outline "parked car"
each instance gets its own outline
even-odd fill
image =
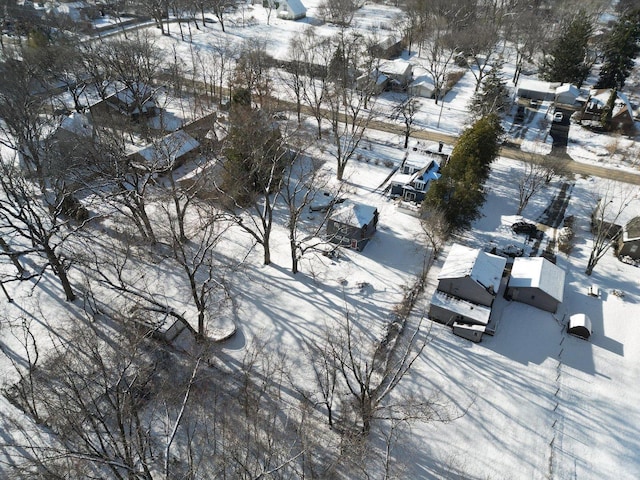
[[[524,253],[523,249],[515,245],[508,245],[498,250],[498,255],[509,257],[522,257]]]
[[[517,234],[525,234],[529,236],[533,237],[537,235],[537,227],[533,224],[528,222],[522,221],[514,223],[511,227],[512,231]]]
[[[309,210],[313,212],[326,212],[333,208],[334,205],[342,203],[346,200],[340,197],[336,197],[329,192],[318,192],[313,200],[309,205]]]
[[[525,115],[525,107],[522,105],[518,105],[516,114],[515,115],[515,121],[521,121],[524,119]]]
[[[554,114],[553,121],[557,123],[562,122],[563,118],[563,113],[561,112],[557,112]]]
[[[540,103],[539,101],[535,99],[531,99],[529,104],[531,108],[536,108],[538,107]]]

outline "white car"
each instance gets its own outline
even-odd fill
[[[554,114],[553,121],[557,123],[562,122],[563,118],[563,113],[561,112],[557,112]]]

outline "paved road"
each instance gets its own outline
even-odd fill
[[[577,162],[571,159],[566,154],[557,155],[552,153],[551,155],[544,155],[521,151],[518,147],[505,144],[500,151],[500,155],[507,158],[538,163],[546,162],[550,159],[555,160],[563,164],[565,169],[577,175],[586,176],[594,176],[632,184],[636,185],[640,185],[640,173],[633,173],[621,170],[614,167],[607,167]],[[412,134],[413,138],[438,142],[441,141],[453,145],[456,143],[458,137],[437,132],[422,130],[415,130]],[[403,129],[401,125],[376,120],[370,123],[369,128],[382,131],[403,135]]]

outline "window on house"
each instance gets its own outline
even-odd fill
[[[630,253],[636,253],[638,249],[638,245],[632,245],[630,249]]]
[[[420,180],[416,180],[414,183],[415,190],[424,191],[425,187],[425,182]]]

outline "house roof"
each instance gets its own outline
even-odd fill
[[[637,216],[640,215],[640,198],[637,196],[630,197],[621,191],[621,195],[615,195],[607,196],[608,202],[605,203],[604,211],[600,213],[601,203],[599,200],[595,214],[597,220],[602,220],[605,222],[623,227]]]
[[[623,241],[630,241],[640,239],[640,217],[634,217],[628,222],[624,225],[623,230]]]
[[[198,141],[182,130],[178,130],[161,138],[159,141],[140,150],[138,152],[144,159],[151,162],[156,161],[171,163],[176,159],[195,149],[200,145]]]
[[[613,90],[611,89],[592,89],[590,92],[590,96],[588,102],[588,109],[602,109],[608,102]],[[612,113],[613,118],[625,115],[628,115],[632,120],[633,116],[633,110],[629,101],[626,95],[620,92],[616,92],[617,96]]]
[[[565,93],[569,93],[575,96],[576,97],[580,95],[580,89],[574,85],[569,83],[568,83],[561,85],[556,88],[556,95],[557,95]]]
[[[506,265],[506,259],[502,257],[485,252],[478,248],[476,249],[457,244],[453,244],[450,250],[447,258],[438,276],[438,280],[445,279],[452,279],[469,277],[485,288],[496,293],[498,292],[503,271]]]
[[[537,288],[549,295],[560,303],[563,299],[565,278],[565,274],[564,270],[543,257],[519,257],[514,260],[511,272],[511,276],[508,285],[517,288]]]
[[[394,75],[401,76],[406,75],[410,72],[412,67],[410,63],[404,60],[400,59],[393,60],[387,61],[381,63],[378,69],[381,72],[387,75]]]
[[[330,217],[331,220],[342,224],[361,228],[370,223],[377,211],[377,208],[372,206],[361,204],[349,201],[346,201],[338,207],[334,209]]]
[[[69,116],[65,117],[60,124],[60,128],[66,130],[79,136],[83,136],[88,137],[92,135],[93,131],[93,126],[90,118],[88,114],[76,112],[72,112]]]
[[[491,308],[486,306],[480,305],[452,296],[440,291],[436,290],[431,300],[431,305],[446,309],[456,315],[460,315],[477,323],[486,326],[489,322],[491,312]]]
[[[299,17],[297,16],[302,16],[306,15],[307,10],[300,0],[285,0],[285,2],[288,6],[288,8],[294,16]]]
[[[525,90],[538,92],[543,93],[555,93],[557,88],[557,87],[561,85],[557,82],[549,82],[537,80],[536,79],[521,78],[519,82],[517,87],[518,91]]]

